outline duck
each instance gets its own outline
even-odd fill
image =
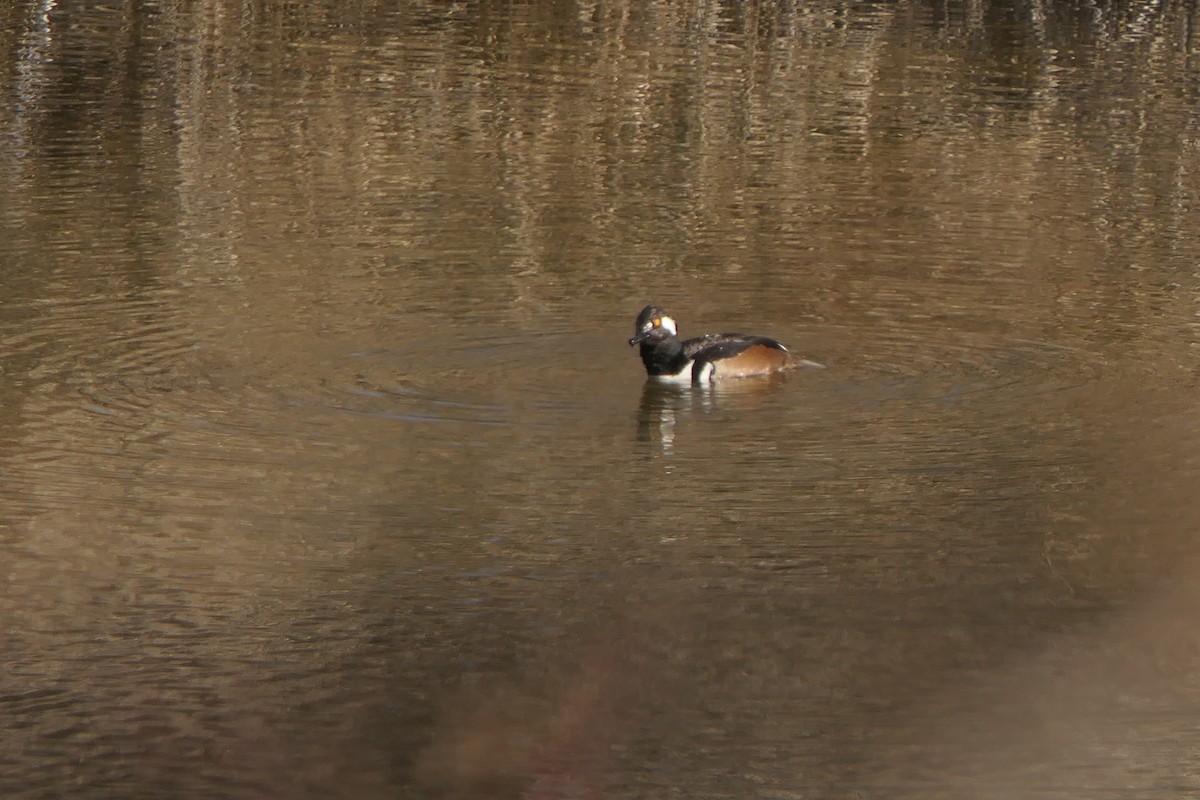
[[[730,378],[742,378],[775,375],[798,367],[822,367],[818,363],[796,356],[777,340],[764,336],[731,333],[709,334],[687,339],[679,338],[677,322],[663,308],[656,305],[647,305],[636,318],[634,336],[628,340],[629,346],[640,345],[640,355],[649,379],[670,383],[706,385]]]

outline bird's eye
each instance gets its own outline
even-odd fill
[[[656,318],[652,320],[652,324],[654,328],[660,327],[661,323],[661,319],[660,318]]]

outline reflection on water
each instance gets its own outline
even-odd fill
[[[736,379],[706,385],[682,386],[649,379],[644,383],[638,417],[638,441],[654,444],[665,455],[674,449],[677,420],[701,420],[704,415],[723,412],[739,415],[754,415],[762,410],[789,380],[806,381],[805,373],[811,372],[819,366],[813,363],[811,367],[807,366],[798,373],[779,373],[767,376]]]
[[[892,3],[406,4],[159,3],[126,7],[25,1],[0,10],[9,102],[0,105],[0,282],[0,656],[0,795],[7,797],[880,797],[1175,797],[1195,793],[1195,571],[1197,259],[1194,9],[1193,4]],[[647,384],[626,328],[646,296],[719,330],[764,330],[830,367],[703,390]]]

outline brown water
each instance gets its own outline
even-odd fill
[[[111,6],[43,0],[4,6],[0,158],[0,796],[96,798],[1175,798],[1200,793],[1198,667],[1200,416],[1195,401],[1200,338],[1200,89],[1193,3],[386,3],[160,2]],[[778,337],[829,368],[707,393],[649,387],[627,339],[637,311],[650,300],[668,305],[687,333],[735,329]]]

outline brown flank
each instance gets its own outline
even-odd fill
[[[789,352],[762,344],[754,344],[734,356],[716,361],[714,365],[718,377],[744,377],[769,374],[786,368],[792,365],[793,357]]]

